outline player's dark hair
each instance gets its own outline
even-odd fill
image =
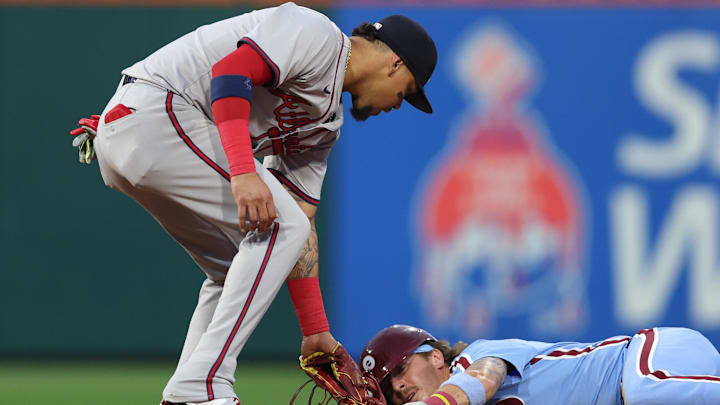
[[[364,38],[370,42],[379,41],[377,34],[377,30],[374,25],[368,22],[364,22],[359,25],[353,29],[351,35],[354,36],[358,36]]]
[[[445,364],[449,367],[453,359],[463,351],[468,345],[467,343],[460,341],[457,342],[453,345],[451,347],[449,341],[445,340],[439,340],[441,341],[428,342],[429,345],[436,349],[440,350],[443,356]],[[429,358],[431,352],[426,352],[424,353],[419,353],[419,354]]]
[[[378,32],[374,25],[367,22],[364,22],[359,25],[353,29],[351,35],[361,37],[365,39],[379,48],[384,49],[390,49],[385,42],[378,38],[377,34]]]

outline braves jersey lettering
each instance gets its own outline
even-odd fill
[[[264,159],[264,166],[281,172],[307,195],[319,200],[327,162],[317,160],[328,156],[324,151],[332,148],[338,139],[343,117],[340,101],[346,59],[349,53],[350,41],[327,17],[313,10],[290,3],[279,6],[251,12],[204,26],[168,44],[145,59],[124,70],[124,74],[172,91],[202,111],[212,121],[210,92],[212,66],[239,46],[253,46],[273,70],[275,76],[271,87],[256,86],[253,90],[249,128],[254,154],[256,158],[276,155],[281,159]],[[309,156],[296,158],[286,165],[283,161],[287,155],[304,155],[312,151],[319,151]]]
[[[280,89],[271,89],[270,93],[278,97],[282,102],[273,110],[277,125],[270,128],[264,133],[258,136],[252,136],[254,149],[260,153],[272,147],[272,154],[279,155],[294,153],[299,153],[314,147],[314,144],[301,144],[301,140],[309,138],[322,132],[329,132],[322,129],[301,138],[298,135],[298,130],[302,127],[318,120],[310,117],[310,114],[302,109],[302,106],[308,106],[312,105],[301,97],[288,94]],[[271,141],[271,145],[266,145],[267,140]]]
[[[282,102],[278,107],[273,110],[279,127],[283,134],[292,132],[303,126],[308,124],[313,121],[310,117],[308,113],[302,110],[298,110],[301,104],[307,105],[311,105],[310,103],[300,97],[290,95],[278,89],[270,90],[270,93],[281,98]]]

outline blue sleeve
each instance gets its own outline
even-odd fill
[[[517,339],[495,340],[485,340],[481,339],[472,343],[455,358],[451,364],[451,373],[463,372],[472,364],[476,361],[484,357],[496,357],[504,360],[513,366],[515,370],[508,370],[508,374],[515,374],[522,378],[523,371],[530,360],[540,353],[547,347],[552,345],[546,343],[526,341]]]

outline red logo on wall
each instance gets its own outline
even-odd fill
[[[570,167],[553,149],[536,113],[528,107],[526,97],[533,84],[536,66],[530,53],[503,28],[495,25],[482,27],[467,37],[456,55],[457,76],[473,98],[463,124],[453,130],[445,150],[431,167],[420,189],[416,222],[418,230],[416,274],[427,320],[435,327],[463,336],[490,335],[505,322],[524,322],[528,331],[543,334],[559,334],[581,330],[586,313],[584,257],[585,237],[580,193]]]

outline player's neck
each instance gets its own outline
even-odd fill
[[[367,61],[370,53],[373,51],[372,46],[368,41],[363,38],[353,36],[350,37],[351,45],[351,50],[343,84],[343,91],[347,91],[354,95],[357,94],[357,90],[366,76],[370,67]]]

